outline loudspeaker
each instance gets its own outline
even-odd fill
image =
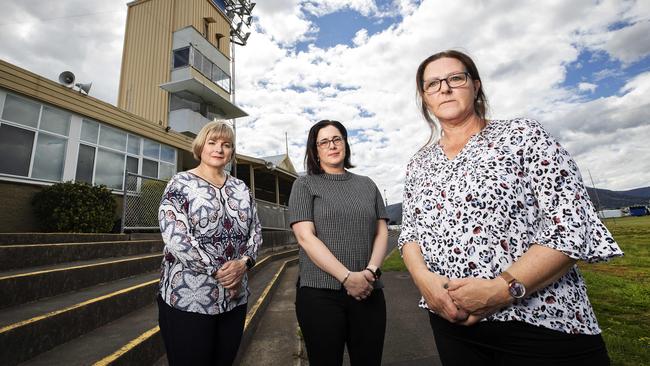
[[[79,88],[80,92],[82,91],[86,93],[84,94],[88,94],[90,89],[91,89],[92,83],[92,82],[90,83],[84,83],[86,84],[78,83],[74,85]]]
[[[65,72],[60,73],[59,78],[58,76],[59,83],[67,87],[72,88],[73,84],[75,80],[75,76],[72,72],[68,71],[63,71]]]

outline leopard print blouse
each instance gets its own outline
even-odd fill
[[[407,242],[418,242],[429,271],[451,278],[477,277],[491,279],[507,269],[535,243],[558,250],[572,258],[589,262],[606,260],[623,254],[607,229],[598,218],[584,186],[578,167],[566,150],[545,131],[539,122],[529,119],[491,120],[482,131],[471,138],[461,152],[452,160],[448,159],[439,144],[426,145],[413,157],[407,167],[403,206],[403,220],[398,245],[400,249]],[[576,265],[557,281],[488,317],[485,321],[520,321],[568,333],[599,334],[600,329],[588,298],[585,283]],[[422,298],[418,306],[428,308]]]

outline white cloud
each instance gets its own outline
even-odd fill
[[[599,188],[626,189],[649,185],[650,166],[640,158],[650,155],[648,143],[650,77],[646,71],[630,79],[616,95],[590,100],[575,90],[599,92],[597,85],[604,77],[624,77],[625,70],[610,68],[592,76],[587,83],[564,87],[568,65],[575,63],[582,50],[591,50],[599,64],[611,57],[629,65],[649,54],[647,38],[650,9],[649,1],[577,0],[569,2],[473,1],[453,2],[438,0],[396,0],[380,8],[375,1],[311,0],[259,1],[254,9],[255,25],[247,46],[236,48],[236,100],[251,116],[237,120],[238,151],[247,155],[265,156],[283,153],[288,132],[290,156],[297,168],[301,169],[307,132],[312,123],[322,118],[339,119],[354,133],[353,158],[356,173],[370,175],[392,203],[400,201],[405,166],[408,160],[429,138],[429,128],[419,115],[415,103],[414,73],[420,61],[432,53],[449,48],[460,48],[473,56],[479,68],[495,118],[526,116],[539,119],[574,155],[580,167],[591,172]],[[2,6],[4,19],[0,26],[0,58],[55,80],[59,72],[68,69],[76,73],[79,81],[93,81],[92,95],[113,103],[116,99],[126,11],[126,1],[70,0],[33,5],[35,0],[5,1]],[[342,10],[353,10],[375,19],[399,13],[403,20],[372,36],[358,30],[352,46],[342,44],[326,49],[311,45],[305,52],[294,49],[296,43],[318,37],[319,30],[309,19],[315,15],[332,14]],[[85,12],[102,14],[55,20],[46,19]],[[622,21],[628,26],[612,31]]]
[[[598,86],[597,84],[590,83],[584,82],[580,82],[578,85],[578,89],[581,91],[588,91],[591,93],[595,92],[595,91]]]

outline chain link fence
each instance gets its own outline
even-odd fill
[[[124,180],[122,226],[122,234],[126,231],[144,231],[159,230],[158,213],[159,205],[167,183],[167,181],[157,179],[126,172]]]

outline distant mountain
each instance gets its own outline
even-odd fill
[[[595,189],[591,187],[586,187],[591,200],[594,205],[597,209],[615,209],[638,205],[648,205],[650,201],[650,187],[639,188],[625,191],[615,191],[603,189]]]
[[[638,205],[650,206],[650,186],[648,187],[640,188],[624,191],[615,191],[603,189],[595,189],[591,187],[586,187],[591,200],[594,206],[597,210],[610,209],[616,209]],[[402,202],[386,206],[387,213],[390,218],[390,224],[401,224],[402,214]]]

